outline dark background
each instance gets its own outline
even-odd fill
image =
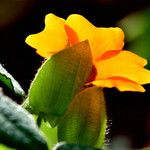
[[[106,27],[115,26],[118,21],[126,16],[131,13],[137,11],[150,7],[150,0],[90,0],[92,1],[82,0],[0,0],[0,61],[4,66],[15,78],[21,85],[26,92],[27,93],[30,83],[34,76],[43,59],[35,53],[35,51],[24,42],[27,36],[32,33],[36,33],[40,31],[44,28],[44,19],[45,15],[49,13],[53,13],[60,17],[67,18],[67,16],[73,13],[77,13],[82,15],[95,25],[101,27]],[[109,120],[111,120],[112,124],[110,127],[110,131],[109,138],[111,139],[119,135],[123,135],[127,137],[131,140],[132,146],[138,148],[146,146],[150,143],[150,103],[150,85],[146,85],[147,93],[142,93],[120,92],[115,89],[105,89],[105,93],[108,111]]]

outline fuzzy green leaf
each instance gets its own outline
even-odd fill
[[[88,77],[91,71],[92,65],[92,57],[89,45],[90,44],[86,41],[85,41],[61,51],[45,61],[39,70],[31,85],[29,92],[29,104],[33,109],[36,113],[40,113],[44,114],[45,118],[49,121],[52,126],[55,126],[59,118],[63,115],[67,108],[70,102],[74,96],[80,89],[84,84]]]
[[[102,89],[100,89],[96,87],[90,87],[92,88],[88,88],[77,94],[68,108],[68,109],[58,126],[58,137],[59,141],[65,141],[69,143],[72,143],[85,145],[98,148],[102,148],[104,142],[106,126],[106,114],[104,97]]]

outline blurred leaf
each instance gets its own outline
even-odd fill
[[[93,148],[89,147],[76,144],[68,144],[64,142],[60,142],[62,143],[58,143],[53,149],[54,150],[99,150],[101,149]]]
[[[29,104],[33,109],[36,113],[40,113],[45,114],[46,119],[48,120],[53,128],[57,123],[57,119],[59,119],[64,113],[70,102],[76,93],[78,92],[85,82],[89,75],[92,67],[92,58],[90,50],[89,43],[85,41],[61,51],[55,55],[45,61],[39,70],[31,85],[29,92]]]
[[[150,22],[149,14],[150,16],[150,10],[146,10],[138,12],[128,15],[129,16],[127,16],[118,23],[123,29],[125,33],[126,41],[132,41],[139,37],[143,35],[149,27],[150,23],[149,20]]]
[[[4,145],[0,144],[0,150],[16,150],[14,149],[10,148]]]
[[[71,103],[66,113],[60,122],[58,126],[58,137],[59,141],[65,141],[69,143],[73,143],[85,145],[100,148],[103,146],[104,142],[106,126],[106,114],[104,97],[102,89],[95,87],[91,87],[93,88],[88,88],[77,94]]]
[[[122,28],[125,32],[126,41],[128,42],[126,49],[128,49],[137,54],[145,58],[150,62],[150,46],[149,47],[150,39],[150,9],[147,9],[142,11],[134,13],[126,17],[122,20],[120,21],[118,25]],[[150,69],[150,63],[146,66],[146,68]]]
[[[122,149],[118,148],[120,149],[115,149],[107,148],[101,149],[93,148],[89,147],[76,144],[69,144],[65,142],[61,142],[57,144],[56,144],[53,149],[54,150],[130,150],[132,149],[120,148]],[[134,149],[137,150],[150,150],[150,148],[145,148],[143,149]]]
[[[0,90],[0,143],[2,143],[8,146],[15,148],[27,150],[46,150],[48,149],[46,143],[46,142],[40,133],[33,119],[30,114],[29,114],[23,109],[9,98],[3,95],[3,94]]]
[[[21,97],[24,97],[25,94],[23,90],[19,84],[12,76],[13,75],[11,75],[5,70],[1,64],[0,65],[0,84],[2,84],[3,88],[7,88],[9,91],[10,92]]]
[[[148,148],[141,149],[144,150],[150,150],[150,147],[146,147]]]

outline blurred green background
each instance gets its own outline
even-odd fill
[[[73,13],[77,13],[82,15],[85,17],[95,25],[101,27],[119,26],[125,31],[125,42],[126,40],[125,48],[132,51],[141,56],[147,59],[149,63],[146,67],[150,70],[150,1],[148,0],[63,0],[0,0],[0,61],[9,72],[17,79],[27,93],[31,81],[33,78],[38,68],[43,60],[40,56],[38,56],[32,48],[25,44],[24,40],[29,34],[41,31],[44,27],[44,16],[49,13],[54,13],[54,14],[64,18]],[[133,147],[138,148],[150,145],[150,85],[144,85],[148,92],[142,93],[120,92],[115,89],[105,89],[105,93],[108,113],[109,121],[109,130],[108,138],[110,141],[122,135],[129,139]]]

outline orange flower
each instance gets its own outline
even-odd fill
[[[146,60],[128,51],[122,49],[124,45],[124,35],[123,31],[119,28],[98,28],[93,25],[87,20],[83,16],[75,14],[71,15],[65,20],[56,16],[52,14],[48,14],[45,19],[45,28],[42,32],[28,36],[25,42],[36,49],[38,54],[46,58],[51,56],[69,46],[71,46],[81,41],[88,40],[89,42],[92,54],[93,60],[93,75],[89,82],[99,87],[115,87],[122,91],[135,91],[144,92],[145,90],[141,85],[148,83],[150,83],[150,71],[143,68],[147,64]]]

